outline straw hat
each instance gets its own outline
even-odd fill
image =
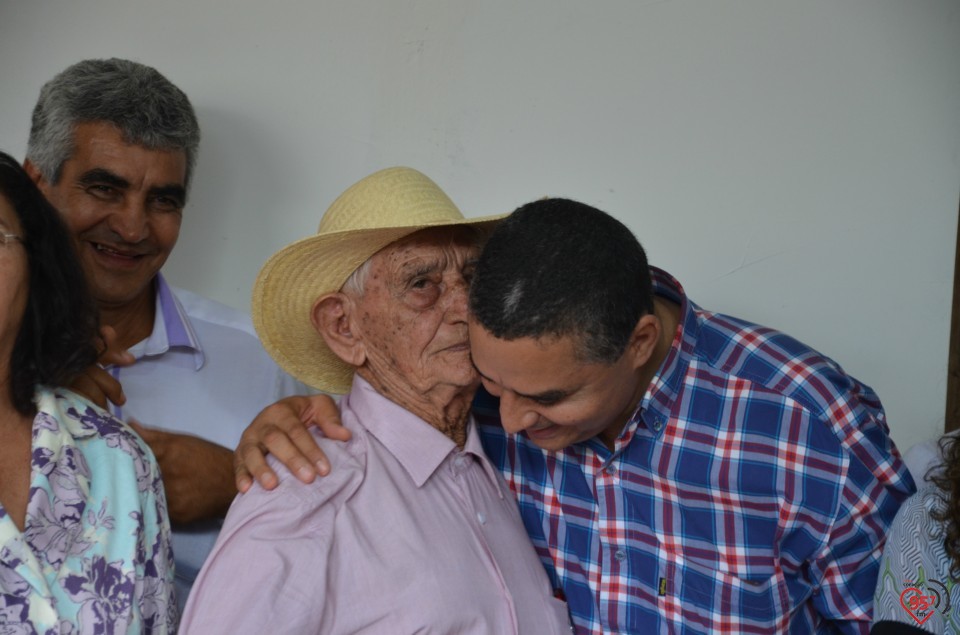
[[[316,234],[290,244],[272,256],[261,269],[253,288],[252,319],[263,346],[283,369],[304,383],[326,392],[344,393],[349,390],[354,369],[332,353],[311,322],[312,307],[319,296],[339,290],[354,270],[382,248],[397,240],[424,228],[462,224],[491,225],[506,215],[466,219],[446,194],[427,176],[411,168],[395,167],[376,172],[356,183],[337,198],[322,217]]]

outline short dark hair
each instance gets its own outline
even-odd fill
[[[0,193],[12,207],[22,229],[23,246],[26,252],[29,284],[27,305],[16,338],[10,361],[10,391],[13,404],[20,414],[31,415],[35,410],[33,399],[36,385],[65,386],[82,370],[95,362],[97,355],[95,340],[98,332],[98,314],[68,232],[57,212],[46,200],[19,163],[7,154],[0,152]]]
[[[545,199],[529,203],[517,209],[493,231],[483,251],[471,285],[470,308],[474,319],[497,338],[509,340],[525,337],[574,337],[578,358],[586,362],[611,363],[622,356],[640,316],[653,311],[652,283],[645,252],[636,238],[626,226],[606,213],[585,204],[566,199]]]
[[[113,124],[121,133],[127,143],[139,145],[152,150],[169,150],[184,151],[187,162],[185,184],[189,189],[200,139],[200,130],[192,105],[185,94],[154,68],[125,59],[89,59],[76,63],[58,74],[43,86],[33,112],[27,152],[27,157],[50,184],[58,184],[64,163],[75,153],[74,138],[75,128],[79,123],[102,122]]]

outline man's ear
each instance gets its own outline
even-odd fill
[[[311,320],[315,329],[323,338],[327,345],[335,355],[347,363],[355,367],[361,366],[366,361],[366,353],[362,338],[353,325],[353,312],[355,308],[355,304],[352,299],[342,292],[333,292],[319,297],[314,303],[311,314]]]
[[[30,159],[25,159],[23,165],[25,171],[31,179],[37,186],[42,188],[46,182],[42,174],[35,164],[34,165]]]
[[[654,313],[642,315],[638,321],[631,335],[628,346],[628,350],[632,357],[632,364],[634,368],[641,368],[649,361],[654,354],[660,339],[662,326],[659,318]]]

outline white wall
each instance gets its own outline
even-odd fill
[[[166,271],[175,283],[244,309],[259,265],[278,247],[313,232],[324,209],[348,185],[378,168],[408,164],[433,176],[470,216],[500,212],[546,194],[577,198],[615,214],[634,228],[654,262],[675,274],[699,304],[786,330],[837,359],[852,373],[878,390],[886,405],[895,440],[903,449],[942,430],[960,172],[960,4],[954,0],[681,0],[674,1],[444,0],[207,1],[197,0],[64,2],[0,0],[0,147],[23,158],[31,109],[41,84],[72,62],[88,57],[123,56],[155,66],[190,95],[204,127],[200,161],[180,243]]]

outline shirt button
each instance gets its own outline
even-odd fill
[[[655,419],[653,423],[653,426],[654,430],[659,431],[663,426],[663,422],[659,419]]]
[[[625,560],[627,556],[624,550],[620,549],[618,549],[615,553],[614,555],[617,561],[622,562]]]
[[[478,512],[477,514],[477,518],[478,522],[482,525],[485,525],[486,521],[486,517],[485,516],[482,512]]]
[[[616,466],[612,465],[608,465],[605,469],[605,473],[609,476],[613,476],[616,474],[617,470]]]

